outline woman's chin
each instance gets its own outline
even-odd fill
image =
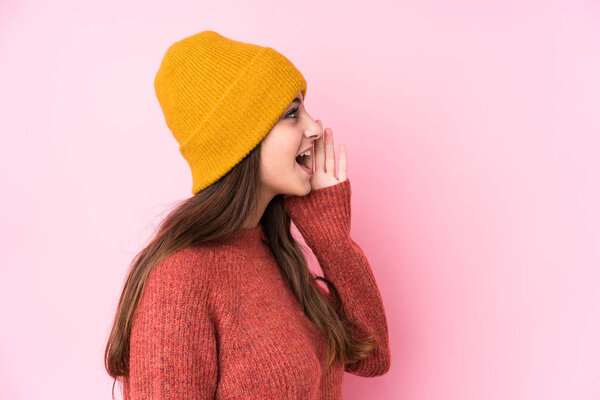
[[[306,178],[305,176],[303,180],[304,189],[304,191],[303,189],[305,195],[311,192],[312,188],[311,181],[310,177]]]
[[[305,196],[309,194],[312,190],[312,187],[309,179],[304,179],[299,185],[297,191],[296,196]]]

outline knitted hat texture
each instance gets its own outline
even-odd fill
[[[272,48],[230,39],[214,31],[206,30],[173,43],[165,53],[154,81],[155,91],[167,125],[179,144],[179,150],[191,169],[193,183],[192,194],[197,193],[215,182],[227,173],[256,147],[277,122],[282,114],[299,92],[306,96],[306,80],[290,60]]]

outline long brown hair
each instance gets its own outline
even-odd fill
[[[182,201],[171,211],[160,225],[155,237],[132,261],[130,270],[122,291],[104,354],[105,367],[109,375],[113,377],[113,400],[116,380],[120,377],[129,377],[129,344],[133,318],[145,284],[154,266],[173,253],[188,246],[212,242],[226,237],[241,227],[254,210],[258,195],[257,186],[259,171],[260,143],[247,156],[222,178],[190,198]],[[283,197],[280,193],[271,200],[260,221],[267,237],[269,245],[286,282],[299,300],[305,314],[325,336],[328,350],[323,371],[323,376],[331,364],[336,361],[344,365],[365,358],[378,342],[373,335],[362,339],[355,337],[353,325],[348,321],[338,293],[333,283],[323,277],[315,277],[327,285],[332,299],[328,299],[314,281],[303,253],[290,232],[290,217],[283,205]]]

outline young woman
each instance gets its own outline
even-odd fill
[[[306,81],[292,63],[272,48],[231,40],[213,31],[204,31],[174,43],[166,52],[154,82],[157,96],[167,123],[192,171],[193,193],[166,217],[150,244],[135,257],[123,289],[105,353],[105,367],[112,378],[122,378],[124,399],[342,399],[343,372],[368,377],[386,374],[391,364],[386,316],[378,287],[366,256],[350,236],[350,182],[347,176],[346,146],[341,146],[337,176],[332,132],[310,116],[305,107]],[[325,277],[312,276],[302,251],[289,230],[292,220],[320,263]],[[315,280],[322,280],[330,290],[320,287]]]

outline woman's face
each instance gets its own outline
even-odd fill
[[[288,107],[281,116],[279,120],[263,140],[261,144],[260,155],[260,184],[264,194],[270,197],[279,194],[301,196],[307,195],[311,190],[310,178],[313,170],[313,157],[314,153],[313,142],[321,137],[323,132],[320,125],[309,115],[304,106],[304,100],[301,91],[296,98]],[[306,171],[297,161],[297,156],[309,148],[310,153],[309,157],[299,158],[302,163],[309,166],[310,172]]]

